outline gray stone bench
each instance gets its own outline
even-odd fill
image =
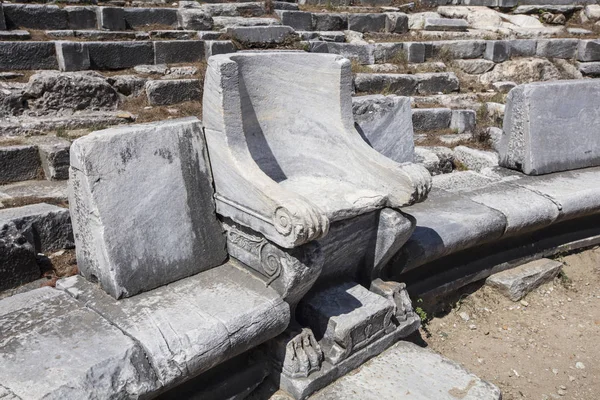
[[[434,187],[427,201],[402,209],[417,220],[417,226],[410,239],[389,265],[389,273],[401,280],[411,275],[416,285],[412,290],[431,291],[440,293],[489,276],[494,268],[505,269],[513,266],[513,260],[529,259],[539,254],[550,255],[562,249],[594,244],[600,231],[589,227],[587,221],[593,222],[600,212],[600,167],[561,172],[540,176],[526,176],[516,172],[500,168],[484,170],[484,174],[472,172],[460,172],[434,177]],[[454,279],[461,276],[460,283],[448,283],[449,278],[436,280],[436,275],[451,274]],[[470,272],[451,272],[460,267]],[[479,250],[488,247],[494,250]],[[488,258],[494,261],[480,261]]]
[[[0,384],[11,393],[23,399],[37,399],[45,396],[57,398],[103,398],[153,396],[198,374],[279,334],[287,327],[290,317],[289,307],[277,293],[234,263],[228,263],[205,272],[132,298],[117,301],[81,277],[72,277],[59,282],[60,290],[44,288],[13,296],[0,301],[0,330],[7,333],[0,367],[3,371]]]

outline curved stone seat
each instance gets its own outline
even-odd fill
[[[408,163],[400,164],[384,157],[365,143],[354,127],[351,98],[352,78],[349,61],[339,56],[326,54],[308,54],[301,52],[247,52],[210,57],[205,83],[203,106],[203,120],[215,183],[217,212],[261,233],[268,239],[285,248],[292,248],[324,236],[328,231],[329,223],[354,217],[385,207],[399,208],[424,199],[430,188],[431,177],[423,167]]]

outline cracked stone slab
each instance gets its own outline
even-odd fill
[[[559,273],[563,265],[562,263],[554,260],[543,258],[522,265],[493,275],[487,278],[486,284],[497,289],[513,301],[518,301],[524,297],[530,292],[544,283],[552,281]]]
[[[2,348],[0,355],[0,385],[22,399],[139,398],[156,390],[154,371],[147,361],[141,346],[96,313],[80,304],[65,293],[46,287],[5,298],[0,301],[0,341]]]
[[[290,308],[277,293],[234,261],[185,279],[127,299],[115,300],[100,289],[79,276],[71,277],[58,282],[57,287],[61,288],[84,304],[98,313],[140,343],[156,373],[162,387],[168,387],[193,377],[230,358],[254,347],[284,331],[290,320]]]
[[[386,351],[312,396],[310,400],[341,400],[350,399],[373,400],[393,400],[405,397],[416,400],[454,400],[458,399],[467,400],[500,400],[502,396],[498,387],[481,379],[465,369],[457,363],[440,355],[428,349],[422,348],[410,342],[400,342]]]

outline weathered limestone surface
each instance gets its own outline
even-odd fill
[[[350,218],[388,206],[395,207],[424,199],[429,188],[430,177],[425,168],[411,164],[398,164],[380,154],[365,143],[353,126],[351,94],[352,77],[349,60],[334,55],[292,52],[247,52],[234,55],[217,56],[210,59],[205,84],[203,107],[203,119],[215,179],[217,212],[255,230],[282,247],[291,248],[325,236],[331,222]],[[296,77],[308,75],[315,70],[321,71],[313,80],[299,82]],[[308,119],[297,117],[310,114]]]
[[[214,211],[212,184],[199,122],[194,117],[176,120],[111,129],[95,132],[75,141],[71,147],[70,202],[76,242],[79,269],[86,278],[99,281],[102,287],[115,298],[127,297],[214,267],[225,260],[225,241]],[[123,231],[136,246],[122,246]]]
[[[193,377],[234,356],[252,348],[281,333],[290,322],[290,308],[276,292],[246,270],[238,262],[230,262],[198,274],[133,297],[117,301],[80,276],[68,278],[59,282],[58,286],[109,321],[142,346],[149,362],[156,374],[160,387],[169,387]]]
[[[150,80],[146,82],[146,92],[149,104],[154,105],[168,105],[175,104],[187,101],[197,101],[201,99],[201,89],[198,79],[174,79],[172,80]]]
[[[89,6],[68,6],[63,9],[67,12],[68,28],[76,30],[83,29],[95,29],[97,26],[97,18],[96,11],[95,7]]]
[[[92,310],[82,306],[68,295],[60,291],[47,287],[12,296],[0,301],[0,330],[3,334],[4,342],[0,364],[1,373],[0,384],[22,399],[54,398],[58,399],[77,398],[112,398],[117,394],[126,398],[138,398],[156,390],[156,375],[146,359],[141,346]]]
[[[474,149],[464,146],[457,146],[454,151],[456,159],[457,159],[469,169],[479,171],[484,168],[490,167],[494,167],[498,165],[498,155],[494,152],[482,150]]]
[[[594,61],[600,61],[600,41],[596,40],[583,40],[579,41],[577,57],[579,61],[587,62]]]
[[[20,207],[0,210],[0,225],[5,224],[14,224],[17,228],[23,232],[30,232],[31,236],[27,238],[37,252],[46,252],[73,247],[73,234],[70,217],[68,209],[44,203],[39,203]]]
[[[326,53],[337,54],[352,60],[357,60],[360,64],[369,65],[375,63],[374,46],[372,45],[367,45],[351,43],[335,43],[316,41],[309,41],[310,48],[310,52],[319,53]]]
[[[96,7],[97,16],[98,28],[103,29],[114,31],[123,31],[126,29],[126,25],[124,15],[124,9],[120,7]]]
[[[298,11],[290,11],[282,10],[276,12],[279,16],[283,25],[292,27],[293,29],[303,31],[310,31],[313,29],[312,20],[312,13],[308,12]]]
[[[69,169],[69,156],[70,142],[64,139],[49,135],[30,138],[30,142],[36,145],[38,150],[42,168],[44,172],[46,179],[53,180],[64,180],[68,179]]]
[[[414,146],[413,132],[410,103],[410,98],[397,96],[370,95],[370,96],[353,97],[353,114],[357,129],[365,141],[376,150],[387,157],[397,162],[411,162],[413,158]]]
[[[550,281],[558,275],[563,265],[562,263],[554,260],[542,258],[522,265],[518,267],[495,274],[486,279],[486,284],[497,289],[508,297],[513,301],[518,301],[524,297],[530,292],[541,285]]]
[[[115,110],[119,102],[118,94],[102,75],[92,72],[69,72],[43,71],[33,75],[25,89],[25,94],[27,95],[29,108],[39,115],[60,112],[70,112],[82,110],[97,111]]]
[[[347,399],[382,400],[393,400],[398,399],[399,394],[410,393],[410,398],[421,400],[437,399],[442,400],[453,400],[459,397],[466,400],[498,400],[502,398],[500,390],[494,385],[482,380],[456,363],[432,351],[418,346],[403,340],[359,368],[354,372],[343,377],[314,395],[311,399],[318,400],[343,400]]]
[[[518,86],[509,93],[504,120],[504,134],[500,143],[500,158],[502,166],[519,170],[529,175],[536,175],[600,165],[600,118],[597,113],[600,102],[598,94],[600,83],[590,80],[584,81],[566,81],[535,83]]]
[[[470,59],[468,60],[454,60],[453,63],[464,72],[470,74],[475,74],[477,75],[482,74],[491,70],[497,65],[492,61],[484,59]]]
[[[232,53],[236,52],[237,50],[236,46],[230,41],[226,40],[207,40],[203,43],[205,43],[205,58],[207,59],[214,55]]]
[[[366,14],[360,13],[348,13],[348,29],[353,31],[362,32],[381,32],[386,30],[387,16],[381,13]]]
[[[153,25],[170,26],[174,28],[178,28],[178,11],[175,9],[163,7],[156,8],[140,7],[128,7],[123,9],[125,22],[128,29]]]
[[[460,19],[436,18],[426,18],[424,24],[424,30],[435,31],[466,31],[468,27],[467,21]]]
[[[553,58],[558,58],[571,59],[576,57],[579,40],[577,39],[538,39],[537,44],[536,54],[538,57]]]

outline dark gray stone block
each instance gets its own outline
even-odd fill
[[[205,52],[205,57],[207,60],[210,56],[214,55],[232,53],[237,51],[236,47],[231,41],[225,40],[204,40]]]
[[[579,61],[587,62],[594,61],[600,61],[600,41],[596,40],[579,40],[578,51],[577,57]]]
[[[8,223],[13,223],[22,231],[30,231],[32,236],[28,239],[37,253],[45,253],[74,246],[70,215],[68,209],[44,203],[30,205],[21,207],[0,210],[0,225]]]
[[[485,59],[498,63],[505,61],[510,57],[510,44],[506,41],[502,41],[490,40],[492,41],[487,41],[486,48],[484,55]]]
[[[102,288],[115,298],[128,297],[212,268],[222,263],[226,258],[225,237],[215,213],[212,182],[200,123],[195,117],[123,127],[95,132],[75,141],[71,148],[70,201],[76,242],[78,265],[85,278],[99,282]],[[134,242],[136,246],[123,246],[124,234]]]
[[[114,31],[122,31],[126,29],[124,9],[120,7],[96,7],[97,17],[98,29],[104,29]]]
[[[88,6],[68,6],[63,9],[67,12],[68,24],[68,28],[73,30],[92,29],[97,28],[98,24],[97,22],[96,7]]]
[[[90,69],[90,59],[88,47],[79,42],[70,42],[58,41],[55,42],[58,67],[61,71],[81,71]]]
[[[152,105],[169,105],[189,101],[200,101],[202,92],[199,81],[196,79],[179,79],[175,80],[158,80],[148,81],[146,84],[146,93],[148,98],[148,102]]]
[[[452,110],[445,108],[426,108],[422,109],[412,109],[412,119],[413,127],[416,132],[421,131],[425,132],[428,131],[442,130],[450,127],[452,116]]]
[[[199,40],[178,40],[174,41],[154,41],[154,64],[162,64],[181,63],[202,61],[204,58],[204,42]]]
[[[400,34],[408,32],[409,28],[408,23],[408,15],[398,12],[393,12],[389,13],[385,13],[387,18],[385,31],[391,33],[398,33]]]
[[[46,135],[44,136],[33,136],[29,141],[37,147],[45,177],[49,180],[64,180],[68,179],[69,171],[69,151],[71,143],[67,140],[54,136]]]
[[[518,301],[527,295],[531,291],[545,283],[550,282],[558,275],[562,268],[563,264],[558,261],[544,258],[521,265],[515,268],[500,272],[491,276],[486,279],[486,284],[497,289],[513,301]]]
[[[355,75],[354,82],[355,90],[358,92],[369,93],[379,93],[386,92],[393,93],[400,96],[410,96],[416,94],[418,80],[414,75],[406,74],[376,74],[360,73]]]
[[[67,12],[55,5],[40,5],[18,4],[8,4],[4,3],[3,8],[6,21],[6,25],[8,29],[22,28],[47,30],[54,29],[67,29],[68,25]]]
[[[536,54],[538,57],[553,58],[571,59],[576,57],[579,41],[578,39],[538,39],[537,44]]]
[[[348,19],[347,14],[321,13],[312,13],[312,21],[313,29],[317,31],[342,31],[348,29]]]
[[[90,65],[91,69],[103,70],[124,69],[133,67],[139,65],[144,65],[153,64],[154,60],[153,44],[149,42],[88,42],[84,44],[88,48],[90,59]]]
[[[32,243],[33,236],[30,228],[24,227],[25,228],[18,227],[10,221],[6,221],[0,220],[0,291],[16,287],[34,280],[40,278],[40,269],[36,261],[36,251]]]
[[[156,25],[169,26],[175,28],[178,26],[178,11],[177,9],[162,7],[164,8],[123,8],[125,22],[128,29],[152,25]]]
[[[514,39],[508,41],[510,49],[510,57],[534,57],[536,54],[537,44],[537,40],[533,39]]]
[[[377,13],[379,14],[371,13],[348,13],[348,29],[350,30],[364,33],[369,32],[381,32],[386,30],[386,24],[388,23],[388,19],[385,14]]]
[[[312,18],[312,14],[310,12],[294,11],[277,11],[283,25],[292,27],[293,29],[298,30],[309,31],[313,30]]]
[[[15,145],[17,146],[0,147],[0,184],[35,179],[39,177],[41,173],[41,169],[40,160],[37,149],[33,146],[29,145]]]

